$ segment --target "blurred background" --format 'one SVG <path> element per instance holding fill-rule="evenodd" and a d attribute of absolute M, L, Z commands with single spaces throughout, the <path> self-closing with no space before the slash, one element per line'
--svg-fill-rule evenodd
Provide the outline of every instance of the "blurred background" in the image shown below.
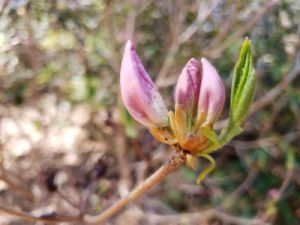
<path fill-rule="evenodd" d="M 225 83 L 227 96 L 225 108 L 216 127 L 221 129 L 228 114 L 231 76 L 244 37 L 251 37 L 257 78 L 257 92 L 249 117 L 243 125 L 245 131 L 213 155 L 217 162 L 217 168 L 199 185 L 194 184 L 198 172 L 184 166 L 136 202 L 111 219 L 110 224 L 208 224 L 283 224 L 287 225 L 300 224 L 300 169 L 299 165 L 300 129 L 300 0 L 245 0 L 201 0 L 197 1 L 169 0 L 162 1 L 154 0 L 107 1 L 93 0 L 0 0 L 0 7 L 0 205 L 39 216 L 48 217 L 55 214 L 77 215 L 81 213 L 93 214 L 100 211 L 126 194 L 167 160 L 171 152 L 169 147 L 154 140 L 147 130 L 132 119 L 122 105 L 119 92 L 119 72 L 124 44 L 127 39 L 132 39 L 147 70 L 159 88 L 170 110 L 173 110 L 173 89 L 181 70 L 190 57 L 206 57 L 215 65 Z M 21 221 L 0 213 L 1 224 L 43 224 Z"/>

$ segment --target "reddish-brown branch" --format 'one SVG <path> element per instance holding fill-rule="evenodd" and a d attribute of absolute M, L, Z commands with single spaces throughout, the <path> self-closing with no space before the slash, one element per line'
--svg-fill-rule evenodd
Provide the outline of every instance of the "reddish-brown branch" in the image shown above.
<path fill-rule="evenodd" d="M 88 224 L 100 224 L 104 222 L 114 215 L 122 209 L 129 203 L 137 199 L 153 187 L 158 184 L 172 172 L 184 164 L 186 159 L 185 156 L 179 153 L 177 153 L 169 159 L 170 160 L 158 169 L 158 170 L 142 183 L 137 186 L 132 192 L 125 197 L 121 199 L 114 204 L 103 212 L 98 215 L 93 216 L 87 215 L 83 218 L 83 221 Z"/>

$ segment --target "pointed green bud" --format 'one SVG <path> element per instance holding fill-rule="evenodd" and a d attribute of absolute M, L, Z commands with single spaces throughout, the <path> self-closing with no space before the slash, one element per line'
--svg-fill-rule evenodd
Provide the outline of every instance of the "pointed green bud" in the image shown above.
<path fill-rule="evenodd" d="M 235 67 L 232 83 L 231 96 L 231 102 L 230 109 L 231 107 L 230 118 L 230 122 L 233 126 L 238 127 L 242 123 L 246 116 L 248 112 L 254 96 L 255 90 L 255 85 L 256 81 L 254 67 L 253 69 L 253 64 L 252 53 L 250 43 L 251 45 L 250 39 L 246 38 L 242 46 L 240 53 L 239 59 Z"/>

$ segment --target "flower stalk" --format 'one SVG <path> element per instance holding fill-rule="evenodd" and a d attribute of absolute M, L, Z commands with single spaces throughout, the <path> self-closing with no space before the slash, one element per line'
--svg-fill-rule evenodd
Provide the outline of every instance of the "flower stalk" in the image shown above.
<path fill-rule="evenodd" d="M 83 216 L 83 221 L 87 224 L 102 224 L 115 214 L 124 208 L 127 204 L 136 200 L 153 187 L 160 183 L 163 180 L 171 173 L 178 168 L 184 164 L 186 160 L 186 156 L 182 152 L 176 151 L 174 155 L 163 165 L 155 172 L 143 182 L 137 186 L 134 190 L 125 197 L 121 199 L 115 203 L 110 207 L 100 214 L 95 216 L 87 215 Z"/>

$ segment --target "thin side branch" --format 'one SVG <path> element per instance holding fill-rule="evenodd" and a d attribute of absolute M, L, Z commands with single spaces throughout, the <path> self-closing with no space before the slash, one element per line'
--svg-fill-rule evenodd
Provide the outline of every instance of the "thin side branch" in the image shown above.
<path fill-rule="evenodd" d="M 210 224 L 209 221 L 213 219 L 217 219 L 225 223 L 226 224 L 249 225 L 270 225 L 270 223 L 264 221 L 258 218 L 246 218 L 234 216 L 218 210 L 216 209 L 209 209 L 207 210 L 202 210 L 198 212 L 192 213 L 188 213 L 168 215 L 162 215 L 147 213 L 146 215 L 153 224 L 177 224 L 179 220 L 180 221 L 185 221 L 189 224 Z"/>
<path fill-rule="evenodd" d="M 2 0 L 4 1 L 0 1 L 0 16 L 1 16 L 4 10 L 8 3 L 8 0 Z"/>
<path fill-rule="evenodd" d="M 12 209 L 7 208 L 3 206 L 0 206 L 0 212 L 3 213 L 19 218 L 20 220 L 27 221 L 35 221 L 44 222 L 50 224 L 55 224 L 65 222 L 79 222 L 80 220 L 80 218 L 78 217 L 66 216 L 53 215 L 42 217 L 38 217 L 22 212 L 17 211 Z"/>
<path fill-rule="evenodd" d="M 171 173 L 185 163 L 186 156 L 177 152 L 170 159 L 153 174 L 147 179 L 136 187 L 132 192 L 125 197 L 116 202 L 116 203 L 98 215 L 92 216 L 88 215 L 84 216 L 83 221 L 88 224 L 100 224 L 106 221 L 111 217 L 118 212 L 123 208 L 129 203 L 137 199 L 152 188 L 158 184 L 163 180 Z"/>

